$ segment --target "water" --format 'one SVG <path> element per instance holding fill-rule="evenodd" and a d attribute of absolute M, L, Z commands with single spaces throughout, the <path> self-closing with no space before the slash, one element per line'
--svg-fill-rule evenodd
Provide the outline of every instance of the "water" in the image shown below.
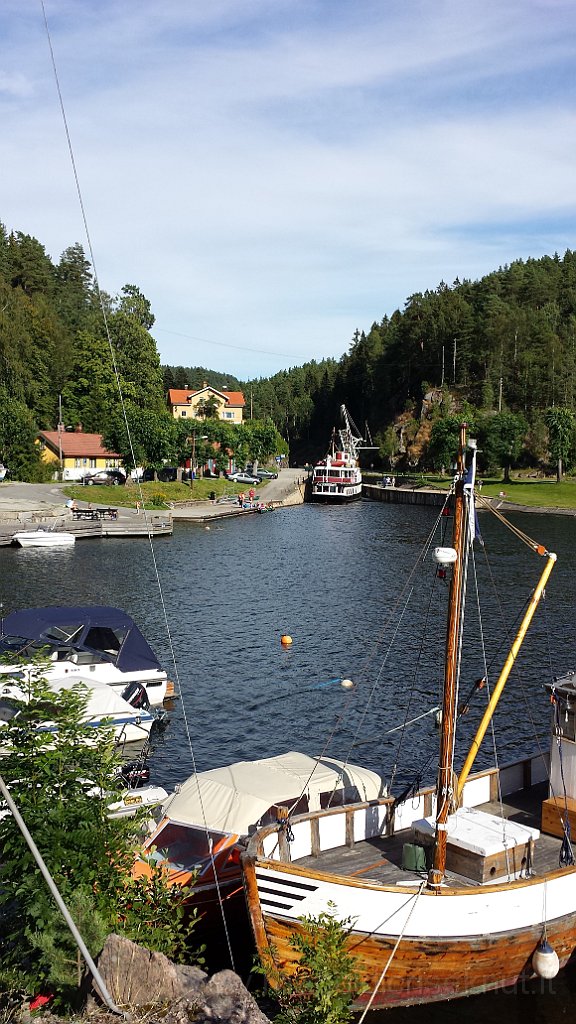
<path fill-rule="evenodd" d="M 56 604 L 109 604 L 131 613 L 182 692 L 150 763 L 153 780 L 170 788 L 191 773 L 193 756 L 199 770 L 294 749 L 313 754 L 322 751 L 379 769 L 401 786 L 416 770 L 431 779 L 438 738 L 431 714 L 407 728 L 403 743 L 397 724 L 424 714 L 438 703 L 447 587 L 436 580 L 430 555 L 406 583 L 436 519 L 436 510 L 361 502 L 347 507 L 305 506 L 203 526 L 176 522 L 173 538 L 158 538 L 152 551 L 146 539 L 81 540 L 72 550 L 0 549 L 0 598 L 5 612 L 20 607 Z M 496 719 L 499 758 L 504 761 L 536 749 L 536 734 L 547 734 L 549 709 L 542 686 L 545 680 L 575 667 L 573 599 L 576 564 L 574 517 L 516 516 L 515 522 L 558 555 L 544 607 L 539 610 L 519 661 L 520 672 L 508 683 Z M 483 515 L 481 524 L 487 547 L 475 553 L 480 582 L 489 582 L 493 574 L 506 609 L 518 616 L 545 563 Z M 490 595 L 480 614 L 491 680 L 506 651 L 507 624 L 503 624 L 495 595 Z M 571 999 L 572 974 L 566 972 L 541 994 L 530 994 L 530 1013 L 551 1021 Z M 498 1020 L 505 1014 L 520 1013 L 527 995 L 497 995 L 466 1001 L 466 1014 L 479 1021 Z M 484 673 L 482 656 L 464 656 L 462 697 L 467 697 L 475 679 Z M 462 746 L 475 728 L 484 698 L 479 696 L 462 722 Z M 479 633 L 473 583 L 469 588 L 468 617 L 475 632 Z M 447 1009 L 426 1009 L 426 1020 L 461 1012 L 462 1003 Z M 417 1022 L 423 1010 L 393 1011 L 394 1019 Z M 477 765 L 493 763 L 492 748 L 488 744 Z M 291 648 L 283 649 L 279 638 L 287 632 L 294 638 Z M 358 684 L 351 693 L 338 684 L 345 677 Z M 485 566 L 485 549 L 490 553 L 491 571 Z M 387 653 L 392 637 L 398 644 Z M 432 543 L 442 539 L 437 529 Z"/>

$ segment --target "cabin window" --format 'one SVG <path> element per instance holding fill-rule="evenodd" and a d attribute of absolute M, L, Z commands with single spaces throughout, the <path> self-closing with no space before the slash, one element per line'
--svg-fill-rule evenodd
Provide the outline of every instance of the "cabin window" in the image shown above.
<path fill-rule="evenodd" d="M 45 630 L 42 637 L 49 641 L 60 644 L 64 643 L 71 644 L 78 639 L 84 627 L 83 625 L 78 623 L 60 626 L 52 626 Z"/>
<path fill-rule="evenodd" d="M 85 646 L 111 654 L 118 654 L 126 635 L 124 631 L 118 630 L 114 630 L 108 627 L 92 627 L 88 632 L 84 642 Z"/>

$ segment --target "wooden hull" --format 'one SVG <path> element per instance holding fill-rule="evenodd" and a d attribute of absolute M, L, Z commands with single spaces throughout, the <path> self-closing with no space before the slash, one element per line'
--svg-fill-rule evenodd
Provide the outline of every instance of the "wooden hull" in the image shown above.
<path fill-rule="evenodd" d="M 541 925 L 526 929 L 521 934 L 508 932 L 485 936 L 446 941 L 419 939 L 404 939 L 391 959 L 397 937 L 377 938 L 352 932 L 347 943 L 348 950 L 356 959 L 367 991 L 355 1002 L 356 1009 L 364 1007 L 389 961 L 389 967 L 371 1005 L 373 1009 L 405 1006 L 447 1000 L 485 992 L 499 988 L 510 988 L 535 975 L 531 966 L 532 956 L 542 936 Z M 300 930 L 300 924 L 267 916 L 263 919 L 267 944 L 273 949 L 276 965 L 286 972 L 295 964 L 295 955 L 290 943 L 290 937 Z M 558 955 L 562 967 L 571 959 L 576 942 L 576 915 L 572 914 L 548 928 L 548 939 Z"/>

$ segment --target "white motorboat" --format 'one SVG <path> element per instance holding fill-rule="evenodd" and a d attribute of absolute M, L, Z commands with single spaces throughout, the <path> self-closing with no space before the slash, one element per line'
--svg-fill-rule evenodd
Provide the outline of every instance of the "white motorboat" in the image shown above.
<path fill-rule="evenodd" d="M 6 616 L 0 623 L 0 683 L 3 675 L 15 676 L 14 656 L 18 656 L 18 672 L 23 679 L 36 663 L 31 660 L 43 654 L 47 659 L 42 673 L 46 678 L 83 677 L 111 686 L 121 697 L 132 682 L 144 687 L 150 706 L 160 706 L 166 697 L 173 694 L 173 688 L 153 651 L 131 617 L 120 609 L 103 606 L 47 607 L 18 610 Z"/>
<path fill-rule="evenodd" d="M 52 530 L 38 529 L 39 530 L 24 531 L 14 534 L 12 538 L 13 543 L 23 548 L 38 547 L 46 548 L 59 547 L 69 547 L 75 544 L 75 535 L 69 532 Z"/>
<path fill-rule="evenodd" d="M 164 720 L 165 712 L 142 707 L 134 707 L 120 696 L 110 687 L 91 678 L 66 677 L 48 680 L 49 688 L 55 692 L 74 689 L 81 683 L 87 690 L 87 701 L 83 721 L 87 727 L 86 734 L 86 743 L 98 742 L 98 731 L 113 728 L 116 745 L 120 747 L 134 743 L 146 743 L 154 726 Z M 0 686 L 0 728 L 19 715 L 23 703 L 27 700 L 26 682 L 22 679 L 16 680 L 5 674 L 4 681 Z M 38 726 L 39 730 L 57 733 L 58 728 L 50 719 Z"/>

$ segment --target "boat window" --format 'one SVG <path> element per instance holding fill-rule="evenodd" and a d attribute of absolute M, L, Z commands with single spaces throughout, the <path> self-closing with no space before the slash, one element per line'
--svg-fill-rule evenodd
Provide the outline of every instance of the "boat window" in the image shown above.
<path fill-rule="evenodd" d="M 85 641 L 85 646 L 104 652 L 111 654 L 117 654 L 120 650 L 121 646 L 127 632 L 120 630 L 113 630 L 112 628 L 99 626 L 89 629 Z"/>
<path fill-rule="evenodd" d="M 324 809 L 341 806 L 348 803 L 353 803 L 360 802 L 362 798 L 357 788 L 353 786 L 342 789 L 341 788 L 320 794 L 320 807 Z"/>
<path fill-rule="evenodd" d="M 84 627 L 83 624 L 74 624 L 59 626 L 52 625 L 46 629 L 43 634 L 43 638 L 47 640 L 60 645 L 65 644 L 71 644 L 76 639 L 78 639 Z"/>
<path fill-rule="evenodd" d="M 212 840 L 213 850 L 226 834 L 197 829 L 176 824 L 169 822 L 155 838 L 154 845 L 159 853 L 172 867 L 183 870 L 193 870 L 198 867 L 210 856 L 209 839 Z"/>
<path fill-rule="evenodd" d="M 0 649 L 6 652 L 18 654 L 22 652 L 28 652 L 31 648 L 38 647 L 38 644 L 32 644 L 29 638 L 25 638 L 6 634 L 1 637 L 0 644 Z"/>
<path fill-rule="evenodd" d="M 283 807 L 292 808 L 294 801 L 292 797 L 287 799 L 278 801 L 278 803 L 273 805 L 263 814 L 258 823 L 259 828 L 274 823 L 278 820 L 278 811 L 279 807 Z M 292 816 L 309 812 L 309 807 L 308 798 L 302 795 L 291 811 Z"/>

